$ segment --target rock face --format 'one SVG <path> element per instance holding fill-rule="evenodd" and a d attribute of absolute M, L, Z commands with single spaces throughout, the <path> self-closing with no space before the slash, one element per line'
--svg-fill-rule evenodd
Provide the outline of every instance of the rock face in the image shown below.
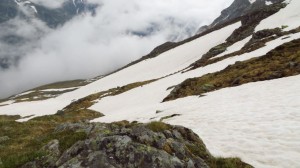
<path fill-rule="evenodd" d="M 235 19 L 239 17 L 243 16 L 253 11 L 263 7 L 271 4 L 283 2 L 283 0 L 235 0 L 230 6 L 222 11 L 220 16 L 216 19 L 213 22 L 213 23 L 208 26 L 207 25 L 203 26 L 198 30 L 198 34 L 203 32 L 209 29 Z"/>
<path fill-rule="evenodd" d="M 85 1 L 77 0 L 72 1 L 72 0 L 65 1 L 61 7 L 55 8 L 48 8 L 44 6 L 37 4 L 27 0 L 1 0 L 0 5 L 0 24 L 18 16 L 25 19 L 28 19 L 28 17 L 34 17 L 39 19 L 43 21 L 50 27 L 55 27 L 64 23 L 69 20 L 76 15 L 81 14 L 87 12 L 95 13 L 95 9 L 97 6 L 93 4 L 90 4 Z"/>
<path fill-rule="evenodd" d="M 55 131 L 72 130 L 81 131 L 85 132 L 88 136 L 87 140 L 77 142 L 70 148 L 65 151 L 59 151 L 60 142 L 56 140 L 51 141 L 44 147 L 41 150 L 47 153 L 47 155 L 32 162 L 25 164 L 22 168 L 38 167 L 36 168 L 49 167 L 59 167 L 63 168 L 74 167 L 87 167 L 94 168 L 99 167 L 116 168 L 127 167 L 132 168 L 136 167 L 149 168 L 157 167 L 176 168 L 184 167 L 191 168 L 195 167 L 200 168 L 217 167 L 221 162 L 210 155 L 205 146 L 199 137 L 189 129 L 178 126 L 171 126 L 160 122 L 156 122 L 148 124 L 129 123 L 123 122 L 108 124 L 94 123 L 78 124 L 64 124 L 58 127 Z M 252 167 L 237 159 L 231 164 L 239 165 L 237 167 Z"/>

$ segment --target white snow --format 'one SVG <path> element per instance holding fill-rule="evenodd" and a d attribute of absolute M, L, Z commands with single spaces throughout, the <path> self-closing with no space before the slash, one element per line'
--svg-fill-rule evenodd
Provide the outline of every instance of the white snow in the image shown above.
<path fill-rule="evenodd" d="M 228 47 L 226 51 L 214 57 L 211 58 L 216 58 L 221 57 L 227 54 L 228 54 L 241 50 L 248 41 L 249 43 L 249 40 L 253 37 L 251 36 L 250 36 L 246 38 L 240 41 L 239 41 Z"/>
<path fill-rule="evenodd" d="M 30 1 L 27 1 L 23 2 L 23 4 L 31 4 L 31 2 Z"/>
<path fill-rule="evenodd" d="M 19 97 L 25 95 L 27 95 L 31 93 L 35 92 L 35 90 L 31 90 L 31 91 L 24 92 L 13 97 Z"/>
<path fill-rule="evenodd" d="M 265 4 L 268 6 L 274 4 L 270 1 L 265 1 Z"/>
<path fill-rule="evenodd" d="M 70 90 L 77 89 L 80 87 L 69 87 L 71 88 L 67 88 L 55 89 L 50 89 L 38 90 L 41 92 L 56 92 L 54 91 L 58 92 Z"/>
<path fill-rule="evenodd" d="M 39 13 L 38 12 L 36 8 L 36 7 L 31 5 L 30 7 L 34 10 L 35 13 Z"/>
<path fill-rule="evenodd" d="M 287 25 L 288 26 L 285 30 L 287 31 L 298 27 L 300 26 L 300 1 L 298 0 L 291 0 L 289 4 L 283 9 L 271 16 L 265 19 L 256 27 L 255 31 L 259 31 L 259 30 L 275 28 Z"/>
<path fill-rule="evenodd" d="M 105 77 L 97 81 L 71 92 L 66 93 L 52 99 L 42 101 L 30 102 L 23 102 L 6 106 L 0 108 L 0 114 L 18 115 L 25 116 L 34 115 L 38 116 L 54 114 L 59 110 L 70 104 L 72 100 L 81 98 L 97 92 L 104 91 L 114 87 L 121 86 L 136 82 L 159 78 L 181 70 L 185 68 L 197 60 L 212 47 L 222 43 L 226 40 L 235 29 L 241 26 L 241 22 L 237 22 L 222 29 L 211 33 L 168 51 L 153 59 L 149 59 L 141 62 L 135 65 L 113 74 Z"/>
<path fill-rule="evenodd" d="M 298 84 L 300 81 L 300 76 L 298 76 L 263 82 L 252 83 L 237 87 L 229 88 L 210 93 L 205 97 L 199 98 L 195 96 L 182 99 L 165 104 L 165 106 L 160 108 L 163 112 L 159 115 L 181 114 L 183 116 L 169 119 L 166 121 L 171 124 L 183 125 L 195 131 L 204 141 L 208 148 L 214 155 L 226 157 L 235 156 L 241 157 L 245 161 L 251 164 L 255 167 L 271 168 L 300 167 L 300 110 L 300 88 Z"/>
<path fill-rule="evenodd" d="M 76 5 L 75 0 L 73 0 L 73 3 L 76 8 Z"/>
<path fill-rule="evenodd" d="M 249 0 L 249 1 L 252 5 L 256 0 Z"/>

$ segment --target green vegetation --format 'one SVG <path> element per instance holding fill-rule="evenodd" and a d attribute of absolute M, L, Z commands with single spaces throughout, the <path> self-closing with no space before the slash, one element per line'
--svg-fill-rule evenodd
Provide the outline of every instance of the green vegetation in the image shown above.
<path fill-rule="evenodd" d="M 38 90 L 55 89 L 59 89 L 66 88 L 77 87 L 84 86 L 89 83 L 85 80 L 74 80 L 70 81 L 56 82 L 54 83 L 45 85 L 32 89 L 34 90 Z"/>
<path fill-rule="evenodd" d="M 0 116 L 0 137 L 8 137 L 9 139 L 3 142 L 0 142 L 0 159 L 2 162 L 2 166 L 0 163 L 0 168 L 6 168 L 17 167 L 44 155 L 47 154 L 40 150 L 42 147 L 52 140 L 57 139 L 60 143 L 60 150 L 63 151 L 70 147 L 76 142 L 80 140 L 86 139 L 86 135 L 84 132 L 62 131 L 64 132 L 54 132 L 54 129 L 59 125 L 63 123 L 73 122 L 77 122 L 94 119 L 102 116 L 102 114 L 97 112 L 87 111 L 82 111 L 58 113 L 58 114 L 40 117 L 34 119 L 27 122 L 22 123 L 14 121 L 17 119 L 20 119 L 20 116 Z"/>
<path fill-rule="evenodd" d="M 199 157 L 204 159 L 210 168 L 251 168 L 253 167 L 241 161 L 241 159 L 237 158 L 226 158 L 214 157 L 207 151 L 206 147 L 203 142 L 194 142 L 192 143 L 187 143 L 186 146 L 189 151 L 190 152 L 195 156 L 199 156 Z"/>
<path fill-rule="evenodd" d="M 147 123 L 147 128 L 148 128 L 153 131 L 156 132 L 162 132 L 166 130 L 168 130 L 172 128 L 171 126 L 162 122 L 160 122 L 154 121 L 156 122 L 152 122 L 148 124 Z"/>
<path fill-rule="evenodd" d="M 3 102 L 10 100 L 14 100 L 16 104 L 17 103 L 23 102 L 38 101 L 45 100 L 56 97 L 64 93 L 70 92 L 76 90 L 77 88 L 75 87 L 79 87 L 84 86 L 90 83 L 90 82 L 83 80 L 74 80 L 70 81 L 58 82 L 41 86 L 27 91 L 29 93 L 27 94 L 23 94 L 19 96 L 16 96 L 5 99 L 0 100 L 0 103 Z M 61 90 L 55 91 L 55 89 L 65 89 L 66 90 Z M 47 89 L 54 89 L 53 91 L 47 91 Z"/>
<path fill-rule="evenodd" d="M 213 168 L 251 168 L 253 167 L 243 162 L 238 158 L 215 158 L 215 160 L 214 158 L 210 164 L 210 167 Z"/>
<path fill-rule="evenodd" d="M 216 90 L 223 88 L 241 85 L 247 83 L 268 80 L 291 76 L 300 74 L 300 38 L 284 44 L 274 49 L 269 52 L 264 56 L 256 58 L 251 59 L 247 61 L 237 62 L 233 65 L 229 66 L 223 70 L 218 72 L 205 75 L 201 77 L 197 78 L 188 79 L 175 88 L 164 100 L 165 101 L 173 100 L 175 99 L 192 95 L 200 95 L 204 93 Z"/>
<path fill-rule="evenodd" d="M 285 29 L 288 28 L 288 25 L 283 25 L 282 24 L 281 29 Z"/>
<path fill-rule="evenodd" d="M 38 91 L 38 90 L 31 92 L 30 93 L 15 97 L 15 98 L 12 99 L 15 100 L 15 103 L 25 102 L 36 101 L 46 100 L 47 99 L 57 97 L 57 96 L 62 94 L 65 93 L 76 90 L 76 89 L 72 88 L 74 89 L 68 89 L 61 91 Z"/>
<path fill-rule="evenodd" d="M 161 118 L 160 121 L 161 121 L 171 118 L 178 116 L 180 116 L 180 114 L 174 114 L 172 115 L 166 116 Z"/>

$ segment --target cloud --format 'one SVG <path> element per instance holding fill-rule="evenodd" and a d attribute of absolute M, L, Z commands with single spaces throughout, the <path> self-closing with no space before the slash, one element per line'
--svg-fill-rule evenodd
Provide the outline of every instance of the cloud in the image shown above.
<path fill-rule="evenodd" d="M 8 69 L 0 71 L 0 97 L 4 97 L 44 84 L 57 81 L 86 78 L 105 74 L 123 66 L 132 61 L 137 59 L 151 51 L 156 46 L 170 40 L 179 40 L 194 34 L 201 25 L 208 24 L 219 15 L 224 6 L 228 6 L 234 0 L 188 0 L 183 2 L 182 0 L 125 0 L 90 0 L 89 2 L 97 3 L 101 5 L 97 10 L 97 14 L 93 16 L 87 14 L 76 17 L 63 26 L 53 30 L 48 28 L 42 23 L 35 21 L 30 24 L 25 24 L 19 19 L 13 20 L 14 26 L 13 32 L 19 33 L 27 39 L 26 43 L 21 45 L 22 51 L 16 51 L 22 55 L 16 65 L 12 66 Z M 14 46 L 7 46 L 0 42 L 0 58 Z M 10 31 L 1 28 L 0 33 L 4 34 Z M 36 31 L 41 33 L 36 35 Z M 52 3 L 55 5 L 56 1 Z"/>

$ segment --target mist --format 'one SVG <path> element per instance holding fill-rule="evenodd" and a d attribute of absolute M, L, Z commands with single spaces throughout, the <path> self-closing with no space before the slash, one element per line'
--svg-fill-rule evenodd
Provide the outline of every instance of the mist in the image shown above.
<path fill-rule="evenodd" d="M 188 37 L 194 34 L 200 26 L 211 23 L 220 13 L 222 9 L 230 5 L 233 0 L 189 0 L 185 1 L 177 0 L 99 0 L 90 0 L 90 2 L 99 4 L 95 15 L 86 14 L 77 16 L 62 26 L 54 29 L 49 28 L 46 24 L 36 19 L 26 20 L 19 18 L 12 19 L 6 23 L 0 25 L 0 38 L 10 34 L 18 34 L 25 38 L 14 45 L 7 43 L 0 42 L 0 58 L 10 54 L 11 60 L 18 60 L 13 62 L 9 68 L 0 70 L 0 99 L 45 84 L 60 81 L 78 79 L 85 79 L 109 73 L 147 54 L 155 47 L 167 41 L 178 41 Z M 50 8 L 55 8 L 61 5 L 63 1 L 50 1 L 35 0 L 31 1 Z"/>

